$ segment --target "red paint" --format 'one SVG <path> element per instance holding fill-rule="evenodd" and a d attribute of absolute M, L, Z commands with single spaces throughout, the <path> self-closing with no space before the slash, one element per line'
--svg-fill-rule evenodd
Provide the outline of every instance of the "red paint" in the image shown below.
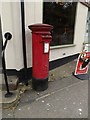
<path fill-rule="evenodd" d="M 29 29 L 33 30 L 32 31 L 32 55 L 33 53 L 32 57 L 33 61 L 32 59 L 33 63 L 33 77 L 38 79 L 42 79 L 48 77 L 49 69 L 49 56 L 50 46 L 50 42 L 52 38 L 50 34 L 51 34 L 50 32 L 53 28 L 53 26 L 45 24 L 36 24 L 29 26 Z M 45 43 L 49 43 L 49 49 L 48 53 L 44 53 L 44 45 Z"/>

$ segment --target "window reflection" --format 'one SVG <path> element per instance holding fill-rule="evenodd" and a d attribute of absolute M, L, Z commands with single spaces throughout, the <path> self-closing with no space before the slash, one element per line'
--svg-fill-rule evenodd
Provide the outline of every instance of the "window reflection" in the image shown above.
<path fill-rule="evenodd" d="M 65 2 L 44 2 L 43 5 L 43 21 L 45 24 L 49 24 L 54 26 L 54 27 L 53 31 L 51 31 L 53 38 L 51 44 L 50 42 L 51 46 L 61 45 L 70 44 L 74 43 L 73 42 L 74 32 L 75 19 L 76 7 L 77 3 L 73 2 L 74 3 L 70 2 L 72 3 L 68 2 L 67 3 Z"/>

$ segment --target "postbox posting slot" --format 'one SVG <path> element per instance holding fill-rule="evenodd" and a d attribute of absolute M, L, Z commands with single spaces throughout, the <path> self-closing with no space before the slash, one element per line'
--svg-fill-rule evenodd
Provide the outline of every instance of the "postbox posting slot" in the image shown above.
<path fill-rule="evenodd" d="M 49 35 L 45 36 L 42 36 L 42 39 L 52 39 L 52 36 L 47 36 Z"/>
<path fill-rule="evenodd" d="M 44 36 L 41 35 L 40 43 L 45 42 L 50 42 L 52 38 L 52 36 L 48 35 L 42 35 Z"/>

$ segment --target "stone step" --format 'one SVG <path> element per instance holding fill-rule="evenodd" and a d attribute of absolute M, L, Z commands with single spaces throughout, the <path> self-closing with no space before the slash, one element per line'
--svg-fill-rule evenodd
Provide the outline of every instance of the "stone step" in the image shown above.
<path fill-rule="evenodd" d="M 0 109 L 3 109 L 1 108 L 5 109 L 10 108 L 18 104 L 19 99 L 20 101 L 20 96 L 18 88 L 17 90 L 11 91 L 12 95 L 13 96 L 8 97 L 5 97 L 6 91 L 4 91 L 0 92 L 0 99 L 1 97 L 0 102 Z"/>
<path fill-rule="evenodd" d="M 19 81 L 17 76 L 7 76 L 9 88 L 10 92 L 12 90 L 16 90 L 18 85 L 18 81 Z M 3 74 L 0 74 L 0 89 L 3 90 L 1 91 L 6 90 L 6 86 L 4 76 Z"/>
<path fill-rule="evenodd" d="M 2 65 L 0 63 L 0 74 L 2 74 Z"/>
<path fill-rule="evenodd" d="M 2 74 L 2 69 L 0 69 L 0 74 Z"/>

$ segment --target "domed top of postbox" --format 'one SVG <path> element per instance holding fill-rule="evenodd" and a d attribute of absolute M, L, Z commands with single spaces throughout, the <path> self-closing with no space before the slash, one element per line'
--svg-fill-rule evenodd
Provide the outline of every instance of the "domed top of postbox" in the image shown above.
<path fill-rule="evenodd" d="M 29 29 L 31 29 L 32 31 L 39 32 L 50 32 L 53 28 L 53 26 L 52 25 L 44 24 L 34 24 L 29 26 L 28 25 Z"/>

